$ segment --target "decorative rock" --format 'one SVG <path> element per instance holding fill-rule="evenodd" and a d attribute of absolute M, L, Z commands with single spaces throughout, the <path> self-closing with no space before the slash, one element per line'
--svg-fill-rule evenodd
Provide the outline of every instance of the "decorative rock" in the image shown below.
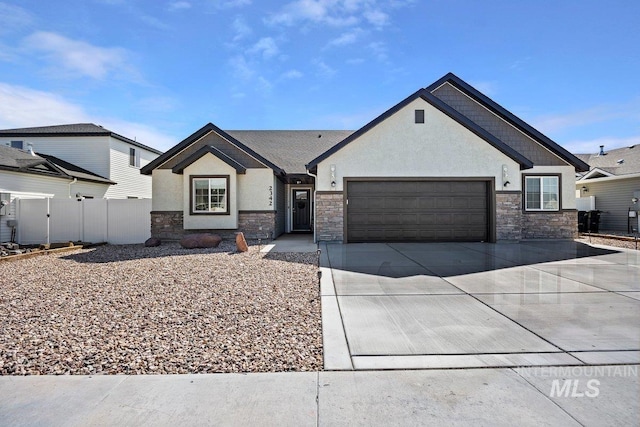
<path fill-rule="evenodd" d="M 238 252 L 247 252 L 249 249 L 243 233 L 241 232 L 240 232 L 236 234 L 236 245 Z"/>
<path fill-rule="evenodd" d="M 187 249 L 202 248 L 214 248 L 218 246 L 222 240 L 222 239 L 219 235 L 204 233 L 200 234 L 196 234 L 188 235 L 182 238 L 179 242 L 182 247 Z"/>
<path fill-rule="evenodd" d="M 148 239 L 144 242 L 145 247 L 156 247 L 161 245 L 161 240 L 157 238 L 152 237 Z"/>

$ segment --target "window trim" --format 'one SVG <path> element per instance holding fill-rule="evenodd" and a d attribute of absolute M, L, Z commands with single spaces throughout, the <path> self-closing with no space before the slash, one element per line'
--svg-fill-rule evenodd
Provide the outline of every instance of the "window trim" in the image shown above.
<path fill-rule="evenodd" d="M 534 173 L 530 174 L 522 174 L 522 209 L 524 213 L 531 213 L 535 214 L 540 213 L 558 213 L 562 212 L 562 175 L 558 173 Z M 526 207 L 527 199 L 527 189 L 526 182 L 527 178 L 540 178 L 541 189 L 542 189 L 542 177 L 557 177 L 558 181 L 558 208 L 553 210 L 549 209 L 539 208 L 541 209 L 529 209 Z M 541 198 L 543 193 L 541 190 Z M 542 198 L 541 200 L 541 206 L 542 204 Z"/>
<path fill-rule="evenodd" d="M 140 150 L 133 147 L 129 147 L 129 166 L 132 167 L 140 169 Z M 132 165 L 132 161 L 133 159 L 133 163 Z"/>
<path fill-rule="evenodd" d="M 194 215 L 198 216 L 205 215 L 230 215 L 230 175 L 189 175 L 189 187 L 190 191 L 189 200 L 189 209 L 190 215 Z M 195 179 L 210 179 L 213 178 L 224 178 L 226 181 L 226 212 L 194 211 L 194 189 L 195 191 L 194 182 Z"/>

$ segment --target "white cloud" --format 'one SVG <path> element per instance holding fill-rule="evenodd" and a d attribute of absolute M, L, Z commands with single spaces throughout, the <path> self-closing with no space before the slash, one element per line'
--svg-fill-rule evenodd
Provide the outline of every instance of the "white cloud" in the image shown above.
<path fill-rule="evenodd" d="M 379 10 L 371 10 L 365 12 L 364 15 L 368 22 L 377 27 L 382 27 L 388 24 L 389 16 L 385 13 Z"/>
<path fill-rule="evenodd" d="M 318 59 L 317 59 L 313 61 L 314 65 L 316 65 L 317 69 L 317 74 L 322 77 L 329 78 L 333 76 L 337 73 L 337 70 L 336 70 L 328 65 L 322 60 Z"/>
<path fill-rule="evenodd" d="M 265 60 L 271 58 L 279 53 L 279 50 L 273 38 L 269 37 L 264 37 L 266 38 L 262 38 L 250 48 L 247 52 L 253 54 L 261 54 Z"/>
<path fill-rule="evenodd" d="M 385 62 L 388 58 L 388 53 L 387 55 L 388 50 L 384 42 L 372 42 L 367 46 L 377 60 L 381 62 Z"/>
<path fill-rule="evenodd" d="M 97 117 L 86 112 L 82 106 L 70 102 L 55 94 L 0 82 L 0 128 L 14 128 L 76 123 L 94 123 L 102 125 L 112 131 L 150 146 L 161 150 L 168 149 L 176 143 L 176 138 L 162 133 L 150 126 L 111 117 Z"/>
<path fill-rule="evenodd" d="M 186 1 L 174 1 L 169 3 L 168 8 L 169 11 L 176 11 L 189 9 L 192 7 L 191 3 L 190 3 Z"/>
<path fill-rule="evenodd" d="M 250 67 L 243 55 L 237 55 L 229 59 L 229 63 L 231 67 L 234 71 L 234 75 L 236 75 L 246 80 L 251 78 L 255 75 L 255 71 Z"/>
<path fill-rule="evenodd" d="M 50 125 L 60 123 L 85 122 L 89 121 L 89 116 L 78 106 L 66 101 L 60 97 L 51 93 L 39 91 L 20 86 L 16 86 L 0 82 L 0 127 L 5 128 L 26 127 Z"/>
<path fill-rule="evenodd" d="M 640 135 L 636 136 L 622 138 L 614 137 L 603 137 L 590 140 L 576 140 L 561 144 L 564 148 L 573 153 L 587 154 L 590 153 L 598 153 L 600 145 L 605 145 L 605 150 L 609 150 L 617 148 L 628 147 L 634 145 L 640 145 Z"/>
<path fill-rule="evenodd" d="M 552 133 L 562 131 L 568 129 L 611 120 L 627 116 L 633 113 L 627 108 L 631 105 L 622 105 L 615 107 L 603 105 L 592 107 L 588 109 L 562 114 L 547 115 L 536 118 L 531 121 L 534 127 L 545 133 Z"/>
<path fill-rule="evenodd" d="M 252 31 L 251 26 L 250 28 L 242 17 L 236 17 L 232 24 L 232 28 L 235 34 L 232 41 L 236 42 L 245 38 L 251 35 Z"/>
<path fill-rule="evenodd" d="M 30 12 L 20 7 L 2 2 L 0 2 L 0 34 L 23 29 L 30 26 L 33 22 L 33 18 Z"/>
<path fill-rule="evenodd" d="M 211 2 L 216 8 L 221 9 L 228 9 L 241 7 L 246 6 L 251 4 L 253 2 L 250 0 L 215 0 Z"/>
<path fill-rule="evenodd" d="M 270 15 L 266 22 L 273 25 L 280 25 L 292 26 L 299 22 L 307 21 L 334 26 L 342 26 L 355 25 L 358 21 L 357 17 L 349 14 L 349 12 L 355 12 L 357 8 L 346 9 L 344 0 L 297 0 L 285 5 L 280 11 Z M 354 2 L 346 2 L 351 4 Z"/>
<path fill-rule="evenodd" d="M 140 20 L 149 26 L 156 29 L 163 31 L 167 31 L 171 29 L 171 26 L 170 26 L 164 22 L 157 18 L 149 15 L 142 15 L 141 17 L 140 15 Z"/>
<path fill-rule="evenodd" d="M 282 75 L 282 78 L 287 79 L 297 79 L 303 77 L 303 73 L 297 70 L 293 69 L 286 72 Z"/>
<path fill-rule="evenodd" d="M 339 46 L 337 47 L 348 45 L 355 43 L 364 32 L 361 28 L 355 28 L 354 30 L 341 34 L 340 36 L 330 41 L 327 45 L 327 47 L 334 46 Z"/>
<path fill-rule="evenodd" d="M 73 40 L 52 32 L 36 32 L 26 38 L 24 44 L 27 50 L 32 51 L 43 52 L 45 56 L 56 68 L 74 76 L 84 76 L 101 80 L 111 75 L 126 75 L 130 78 L 138 78 L 137 74 L 131 67 L 128 60 L 129 54 L 127 50 L 118 47 L 112 48 L 106 48 L 95 46 L 85 42 Z"/>

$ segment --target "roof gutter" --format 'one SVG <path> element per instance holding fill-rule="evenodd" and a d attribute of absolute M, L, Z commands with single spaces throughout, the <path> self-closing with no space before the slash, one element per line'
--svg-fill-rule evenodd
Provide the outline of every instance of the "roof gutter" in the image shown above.
<path fill-rule="evenodd" d="M 313 220 L 314 218 L 313 225 L 313 239 L 314 243 L 317 243 L 317 230 L 316 232 L 317 224 L 317 192 L 316 188 L 317 184 L 317 175 L 312 174 L 309 169 L 306 169 L 306 174 L 314 178 L 313 197 L 314 215 Z"/>
<path fill-rule="evenodd" d="M 71 185 L 76 184 L 78 180 L 78 179 L 74 177 L 72 181 L 68 183 L 68 197 L 71 198 Z"/>

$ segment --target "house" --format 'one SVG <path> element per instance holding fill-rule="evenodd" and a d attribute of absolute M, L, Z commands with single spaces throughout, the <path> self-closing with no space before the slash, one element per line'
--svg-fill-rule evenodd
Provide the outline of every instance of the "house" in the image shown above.
<path fill-rule="evenodd" d="M 626 233 L 632 231 L 631 228 L 638 230 L 640 226 L 637 213 L 640 209 L 640 158 L 640 146 L 631 146 L 605 151 L 604 146 L 600 146 L 600 150 L 596 153 L 590 154 L 575 154 L 590 166 L 589 171 L 578 175 L 576 183 L 576 193 L 581 200 L 588 200 L 587 206 L 583 210 L 600 210 L 600 230 Z"/>
<path fill-rule="evenodd" d="M 49 155 L 78 166 L 92 173 L 106 178 L 117 185 L 110 185 L 105 194 L 82 194 L 86 196 L 110 198 L 151 198 L 151 178 L 140 175 L 139 170 L 158 156 L 161 152 L 97 125 L 89 123 L 64 125 L 0 130 L 0 145 L 26 150 L 30 148 L 42 155 Z"/>
<path fill-rule="evenodd" d="M 42 198 L 72 198 L 83 193 L 102 197 L 115 182 L 55 157 L 47 155 L 39 155 L 35 153 L 0 145 L 0 198 L 2 205 L 0 212 L 0 242 L 11 240 L 11 221 L 17 219 L 16 205 L 12 202 L 17 198 L 25 199 Z"/>
<path fill-rule="evenodd" d="M 426 88 L 420 89 L 357 131 L 225 131 L 209 123 L 141 169 L 141 173 L 153 176 L 152 235 L 163 238 L 177 238 L 186 233 L 212 229 L 226 236 L 241 230 L 249 236 L 276 236 L 284 232 L 314 231 L 316 240 L 352 242 L 417 241 L 488 241 L 536 238 L 573 238 L 577 232 L 575 173 L 588 170 L 588 165 L 453 74 L 448 74 Z"/>

